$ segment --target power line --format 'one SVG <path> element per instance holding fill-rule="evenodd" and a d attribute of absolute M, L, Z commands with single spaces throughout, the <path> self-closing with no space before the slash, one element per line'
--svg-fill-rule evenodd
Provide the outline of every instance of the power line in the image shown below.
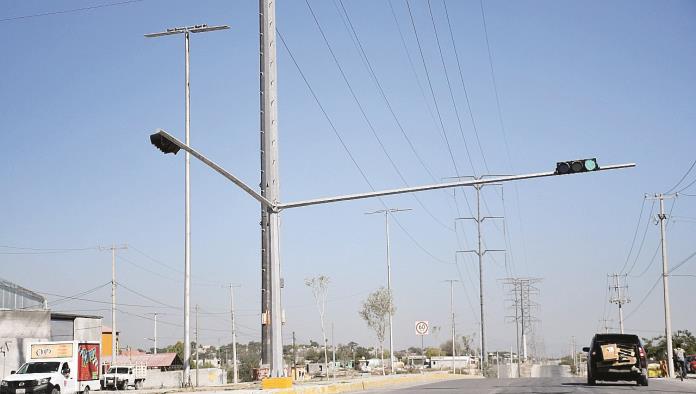
<path fill-rule="evenodd" d="M 123 1 L 103 4 L 99 5 L 78 8 L 66 10 L 46 12 L 19 16 L 0 19 L 0 22 L 5 22 L 10 21 L 27 19 L 39 17 L 71 13 L 80 12 L 102 8 L 110 7 L 135 3 L 141 2 L 145 0 L 126 0 L 128 1 Z"/>
<path fill-rule="evenodd" d="M 315 23 L 328 49 L 335 64 L 339 70 L 342 77 L 354 101 L 358 107 L 362 116 L 371 132 L 377 141 L 382 151 L 401 180 L 408 188 L 410 184 L 406 181 L 405 177 L 389 153 L 381 138 L 379 137 L 362 104 L 358 98 L 332 47 L 329 42 L 320 23 L 315 13 L 308 0 L 305 1 L 307 5 Z M 354 35 L 358 43 L 359 49 L 364 57 L 368 69 L 381 94 L 402 132 L 417 158 L 422 162 L 413 145 L 401 126 L 379 82 L 359 40 L 348 15 L 346 11 L 347 17 Z M 423 203 L 417 195 L 412 194 L 413 197 L 429 216 L 434 219 L 437 223 L 447 228 Z"/>
<path fill-rule="evenodd" d="M 653 199 L 650 212 L 646 221 L 645 229 L 642 237 L 640 245 L 637 252 L 634 260 L 630 268 L 625 274 L 630 274 L 633 270 L 635 266 L 642 251 L 643 247 L 645 243 L 646 237 L 650 222 L 650 218 L 653 214 L 655 201 Z"/>
<path fill-rule="evenodd" d="M 434 90 L 425 58 L 423 52 L 422 47 L 411 9 L 409 0 L 406 0 L 406 4 L 416 40 L 428 83 L 429 88 L 432 96 L 444 141 L 447 147 L 456 175 L 460 177 L 460 173 L 454 157 L 454 154 L 447 135 L 442 117 Z M 473 212 L 465 195 L 465 199 L 470 213 Z M 461 215 L 458 208 L 457 206 L 458 214 Z"/>
<path fill-rule="evenodd" d="M 483 0 L 479 0 L 483 27 L 489 63 L 489 66 L 496 102 L 497 113 L 505 147 L 506 154 L 508 159 L 508 165 L 511 170 L 513 168 L 511 155 L 507 138 L 507 133 L 502 114 L 502 107 L 500 103 L 500 99 L 492 56 L 487 26 L 486 17 Z M 526 245 L 524 235 L 525 233 L 523 227 L 522 213 L 520 205 L 519 191 L 516 184 L 513 187 L 515 191 L 515 196 L 518 213 L 518 222 L 520 229 L 520 234 L 523 251 L 523 260 L 526 265 Z"/>
<path fill-rule="evenodd" d="M 117 281 L 117 285 L 132 293 L 163 306 L 174 309 L 181 309 L 183 308 L 167 304 L 150 297 L 143 294 L 126 286 L 122 283 Z"/>
<path fill-rule="evenodd" d="M 627 265 L 631 257 L 639 229 L 642 219 L 646 200 L 647 199 L 643 198 L 639 214 L 630 248 L 629 247 L 629 252 L 623 265 L 619 272 L 623 272 Z M 654 209 L 654 200 L 652 209 Z M 648 216 L 648 224 L 649 220 L 650 216 Z"/>
<path fill-rule="evenodd" d="M 471 106 L 469 97 L 465 82 L 464 81 L 461 65 L 454 36 L 449 14 L 445 0 L 443 0 L 443 5 L 450 35 L 457 65 L 458 72 L 463 89 L 469 114 L 479 150 L 480 151 L 486 172 L 490 172 L 482 146 L 479 138 L 478 129 L 476 124 Z"/>
<path fill-rule="evenodd" d="M 650 289 L 646 294 L 638 305 L 628 314 L 627 315 L 625 319 L 626 320 L 631 317 L 634 313 L 638 311 L 658 284 L 660 280 L 663 277 L 660 274 Z"/>
<path fill-rule="evenodd" d="M 689 188 L 696 183 L 696 177 L 694 180 L 689 183 L 689 184 L 682 188 L 678 191 L 676 192 L 677 194 L 681 193 L 685 190 Z"/>
<path fill-rule="evenodd" d="M 447 69 L 441 44 L 440 43 L 439 36 L 433 14 L 430 0 L 428 0 L 427 3 L 429 13 L 435 36 L 436 42 L 442 65 L 446 82 L 457 120 L 458 126 L 464 145 L 466 154 L 473 173 L 476 177 L 477 174 L 468 146 L 464 133 L 458 107 L 457 106 L 449 76 Z"/>
<path fill-rule="evenodd" d="M 276 30 L 283 46 L 286 50 L 304 82 L 328 123 L 332 131 L 339 141 L 344 150 L 368 186 L 372 191 L 376 190 L 370 181 L 365 172 L 354 157 L 332 120 L 329 116 L 308 80 L 306 76 L 284 38 L 280 31 Z M 434 255 L 417 241 L 405 228 L 397 218 L 393 217 L 394 221 L 397 225 L 415 245 L 436 262 L 446 264 L 451 264 Z M 377 198 L 385 208 L 387 207 L 382 198 Z"/>
<path fill-rule="evenodd" d="M 74 248 L 45 248 L 23 247 L 8 245 L 0 245 L 0 249 L 1 248 L 16 250 L 16 252 L 12 252 L 0 251 L 0 255 L 30 255 L 51 254 L 55 254 L 70 253 L 88 251 L 94 250 L 98 250 L 98 247 Z"/>
<path fill-rule="evenodd" d="M 75 295 L 63 297 L 58 299 L 51 302 L 48 302 L 53 306 L 54 306 L 59 303 L 71 300 L 75 298 L 76 297 L 82 297 L 93 293 L 100 289 L 105 287 L 111 285 L 111 281 L 109 281 L 101 285 L 85 291 L 75 294 Z"/>
<path fill-rule="evenodd" d="M 669 194 L 681 184 L 684 180 L 690 173 L 693 169 L 696 164 L 696 160 L 695 159 L 689 168 L 686 172 L 675 185 L 671 188 L 664 194 Z"/>

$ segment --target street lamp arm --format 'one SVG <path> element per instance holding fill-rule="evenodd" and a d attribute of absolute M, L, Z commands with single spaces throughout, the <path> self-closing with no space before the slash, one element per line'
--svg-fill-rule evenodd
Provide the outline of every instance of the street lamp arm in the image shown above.
<path fill-rule="evenodd" d="M 497 177 L 484 179 L 460 181 L 441 183 L 387 190 L 320 198 L 287 203 L 281 203 L 277 205 L 277 209 L 284 209 L 346 201 L 377 197 L 400 194 L 457 187 L 482 185 L 534 178 L 538 178 L 559 175 L 554 171 L 547 172 Z M 603 166 L 594 171 L 599 171 L 619 169 L 635 167 L 636 163 L 621 164 Z"/>
<path fill-rule="evenodd" d="M 174 137 L 162 129 L 158 129 L 156 135 L 158 134 L 176 145 L 180 148 L 186 151 L 231 181 L 258 201 L 267 208 L 269 208 L 275 211 L 276 209 L 276 205 L 251 188 L 238 178 L 224 169 L 220 166 L 197 151 Z"/>

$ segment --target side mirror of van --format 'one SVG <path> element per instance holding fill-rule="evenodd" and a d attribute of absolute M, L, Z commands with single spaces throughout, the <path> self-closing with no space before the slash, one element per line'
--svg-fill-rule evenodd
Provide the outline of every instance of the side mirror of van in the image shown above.
<path fill-rule="evenodd" d="M 14 370 L 10 372 L 10 374 L 14 374 L 17 372 L 15 371 Z"/>
<path fill-rule="evenodd" d="M 589 352 L 590 350 L 590 348 L 588 347 L 583 347 L 582 350 L 584 352 Z"/>

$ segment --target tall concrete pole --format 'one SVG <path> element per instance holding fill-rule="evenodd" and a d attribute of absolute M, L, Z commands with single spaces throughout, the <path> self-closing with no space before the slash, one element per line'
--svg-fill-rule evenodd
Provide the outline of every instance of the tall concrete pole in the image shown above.
<path fill-rule="evenodd" d="M 276 36 L 275 9 L 275 0 L 259 0 L 260 42 L 260 125 L 261 147 L 261 195 L 276 205 L 279 201 L 278 144 Z M 279 235 L 279 213 L 277 207 L 263 207 L 261 220 L 262 234 L 262 312 L 265 317 L 262 322 L 262 363 L 270 365 L 270 377 L 280 377 L 285 375 L 283 361 L 280 280 Z"/>
<path fill-rule="evenodd" d="M 455 314 L 454 313 L 454 298 L 453 294 L 454 283 L 459 281 L 457 280 L 445 280 L 450 283 L 450 296 L 451 318 L 451 323 L 452 345 L 452 373 L 456 373 L 455 363 L 456 349 L 455 347 L 456 341 Z"/>
<path fill-rule="evenodd" d="M 157 338 L 157 318 L 158 314 L 156 313 L 154 313 L 154 349 L 153 353 L 156 354 L 157 354 L 157 349 L 158 345 Z"/>
<path fill-rule="evenodd" d="M 483 277 L 483 266 L 482 261 L 484 252 L 482 248 L 481 223 L 482 219 L 480 209 L 480 195 L 481 185 L 475 186 L 477 198 L 477 218 L 478 248 L 479 278 L 480 302 L 480 329 L 481 333 L 480 337 L 481 359 L 481 366 L 482 374 L 485 374 L 485 367 L 487 363 L 487 355 L 485 347 L 485 334 L 484 311 L 484 300 Z"/>
<path fill-rule="evenodd" d="M 234 289 L 234 286 L 230 283 L 230 294 L 231 314 L 232 336 L 232 342 L 233 364 L 233 383 L 236 384 L 238 383 L 238 373 L 237 356 L 236 337 L 235 314 Z"/>
<path fill-rule="evenodd" d="M 190 337 L 190 276 L 191 272 L 190 231 L 190 154 L 186 151 L 185 160 L 185 243 L 184 298 L 184 378 L 184 386 L 191 386 L 190 367 L 190 358 L 191 354 Z M 187 30 L 185 33 L 185 138 L 186 144 L 190 146 L 190 82 L 189 47 L 190 35 Z"/>
<path fill-rule="evenodd" d="M 117 347 L 116 324 L 116 282 L 115 259 L 115 252 L 116 248 L 115 244 L 111 246 L 112 258 L 112 282 L 111 291 L 112 305 L 111 309 L 112 327 L 112 356 L 111 360 L 112 362 L 112 366 L 116 364 Z"/>
<path fill-rule="evenodd" d="M 199 351 L 200 347 L 199 338 L 198 315 L 199 308 L 196 304 L 195 311 L 195 344 L 196 348 L 195 351 L 196 364 L 195 369 L 196 375 L 196 381 L 195 386 L 198 387 L 199 385 L 199 364 L 200 366 L 199 357 Z"/>
<path fill-rule="evenodd" d="M 663 276 L 663 292 L 664 304 L 665 326 L 665 332 L 667 341 L 667 349 L 668 371 L 670 377 L 674 377 L 673 347 L 672 338 L 671 313 L 669 294 L 669 275 L 667 249 L 666 228 L 666 216 L 664 210 L 664 195 L 660 194 L 656 196 L 659 200 L 660 206 L 660 213 L 658 217 L 660 221 L 661 242 L 663 269 L 662 278 Z"/>
<path fill-rule="evenodd" d="M 390 373 L 394 375 L 394 356 L 393 333 L 393 316 L 392 312 L 393 302 L 393 294 L 391 288 L 391 267 L 390 244 L 389 221 L 389 210 L 385 210 L 385 223 L 386 245 L 387 267 L 387 287 L 389 294 L 389 337 L 390 359 Z"/>
<path fill-rule="evenodd" d="M 385 217 L 385 229 L 386 249 L 387 271 L 387 289 L 390 295 L 389 316 L 389 338 L 390 360 L 390 364 L 391 374 L 395 373 L 394 358 L 393 329 L 393 316 L 392 312 L 393 302 L 393 295 L 391 287 L 391 255 L 390 238 L 389 215 L 393 213 L 413 210 L 409 208 L 387 208 L 387 209 L 370 212 L 366 212 L 365 214 L 369 215 L 373 214 L 384 213 Z"/>

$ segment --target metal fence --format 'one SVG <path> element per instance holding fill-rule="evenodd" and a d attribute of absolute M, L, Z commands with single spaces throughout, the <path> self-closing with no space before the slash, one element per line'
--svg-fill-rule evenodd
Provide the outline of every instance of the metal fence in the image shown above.
<path fill-rule="evenodd" d="M 25 288 L 0 278 L 0 309 L 11 310 L 42 310 L 47 309 L 47 305 L 46 298 Z"/>

